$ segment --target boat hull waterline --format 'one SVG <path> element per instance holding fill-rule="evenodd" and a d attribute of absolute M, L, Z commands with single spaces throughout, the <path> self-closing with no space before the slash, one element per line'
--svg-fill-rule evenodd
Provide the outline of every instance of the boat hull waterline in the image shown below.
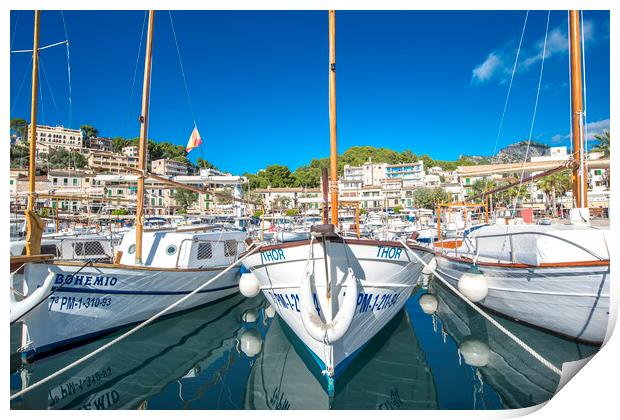
<path fill-rule="evenodd" d="M 280 316 L 311 352 L 319 368 L 325 373 L 331 372 L 331 379 L 336 379 L 351 361 L 356 353 L 400 311 L 416 285 L 423 265 L 399 243 L 378 241 L 329 239 L 324 241 L 307 241 L 267 246 L 245 260 L 243 264 L 256 276 L 261 290 Z M 357 281 L 357 295 L 352 320 L 343 335 L 333 343 L 328 340 L 320 341 L 308 331 L 304 323 L 303 301 L 304 295 L 301 286 L 305 272 L 312 272 L 312 305 L 323 322 L 338 316 L 339 311 L 344 309 L 350 267 Z M 425 250 L 416 249 L 420 256 L 428 262 L 433 255 Z M 331 300 L 327 296 L 328 279 L 331 286 Z"/>
<path fill-rule="evenodd" d="M 137 267 L 116 267 L 97 264 L 85 267 L 78 273 L 82 264 L 27 264 L 25 277 L 27 290 L 35 290 L 51 272 L 54 276 L 54 284 L 50 296 L 23 317 L 24 331 L 22 343 L 22 355 L 29 359 L 114 330 L 118 328 L 145 320 L 177 301 L 223 271 L 223 269 L 179 269 L 175 270 Z M 207 304 L 238 292 L 239 269 L 233 268 L 221 276 L 206 288 L 171 310 L 170 314 Z"/>
<path fill-rule="evenodd" d="M 488 295 L 479 303 L 485 307 L 506 316 L 564 336 L 588 343 L 602 343 L 606 334 L 609 316 L 609 281 L 610 269 L 609 264 L 560 265 L 509 267 L 508 265 L 479 263 L 478 267 L 488 281 Z M 437 255 L 437 270 L 452 286 L 457 287 L 459 278 L 473 266 L 472 262 Z"/>

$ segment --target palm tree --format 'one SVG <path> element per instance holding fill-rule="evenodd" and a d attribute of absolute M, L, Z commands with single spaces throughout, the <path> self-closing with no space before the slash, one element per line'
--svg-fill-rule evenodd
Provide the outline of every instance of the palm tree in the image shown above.
<path fill-rule="evenodd" d="M 22 142 L 27 140 L 27 136 L 26 132 L 27 132 L 28 125 L 27 121 L 21 118 L 12 118 L 10 121 L 10 128 L 17 136 L 21 137 Z"/>
<path fill-rule="evenodd" d="M 610 130 L 605 130 L 602 134 L 598 134 L 594 135 L 599 144 L 591 150 L 597 152 L 602 152 L 604 157 L 610 157 Z"/>
<path fill-rule="evenodd" d="M 571 181 L 567 171 L 559 173 L 553 174 L 542 179 L 537 184 L 538 188 L 545 193 L 552 203 L 554 216 L 557 215 L 557 195 L 563 196 L 571 187 Z"/>

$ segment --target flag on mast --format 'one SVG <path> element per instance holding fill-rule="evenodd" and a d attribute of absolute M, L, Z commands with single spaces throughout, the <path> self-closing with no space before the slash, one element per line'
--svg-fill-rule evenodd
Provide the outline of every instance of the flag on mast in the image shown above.
<path fill-rule="evenodd" d="M 197 128 L 198 127 L 194 127 L 187 144 L 186 151 L 188 153 L 193 149 L 197 147 L 202 144 L 202 140 Z"/>

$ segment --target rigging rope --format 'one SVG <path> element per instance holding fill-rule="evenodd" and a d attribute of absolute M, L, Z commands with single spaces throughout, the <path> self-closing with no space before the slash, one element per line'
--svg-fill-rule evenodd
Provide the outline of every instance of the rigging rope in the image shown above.
<path fill-rule="evenodd" d="M 25 71 L 17 93 L 13 101 L 13 103 L 11 107 L 11 114 L 12 114 L 22 89 L 24 83 L 27 77 L 27 76 L 32 73 L 28 70 L 30 69 L 32 65 L 33 57 L 31 56 L 30 58 L 29 65 L 27 66 Z"/>
<path fill-rule="evenodd" d="M 20 14 L 20 10 L 18 10 L 16 11 L 17 17 L 16 15 L 15 25 L 11 39 L 10 44 L 10 50 L 12 50 L 16 32 L 18 26 Z"/>
<path fill-rule="evenodd" d="M 432 267 L 419 256 L 403 241 L 399 240 L 401 244 L 419 260 L 419 262 L 432 272 L 434 276 L 438 279 L 467 304 L 470 306 L 488 321 L 511 339 L 528 353 L 550 370 L 559 376 L 562 376 L 562 371 L 550 362 L 503 326 L 496 320 L 471 301 L 441 276 L 436 269 Z"/>
<path fill-rule="evenodd" d="M 586 71 L 585 48 L 585 31 L 583 14 L 583 10 L 580 11 L 581 17 L 581 41 L 583 78 L 582 82 L 583 86 L 583 105 L 581 119 L 583 131 L 582 134 L 582 138 L 580 154 L 580 170 L 583 172 L 580 177 L 587 177 L 586 161 L 587 157 L 586 155 L 588 148 L 588 139 L 587 116 L 587 108 Z M 587 207 L 587 203 L 581 203 Z"/>
<path fill-rule="evenodd" d="M 72 90 L 71 77 L 70 56 L 70 52 L 69 39 L 63 12 L 64 11 L 60 10 L 66 40 L 67 61 L 68 81 L 69 95 L 68 99 L 69 107 L 69 127 L 72 128 Z"/>
<path fill-rule="evenodd" d="M 200 286 L 188 294 L 131 329 L 120 336 L 79 359 L 73 362 L 61 369 L 33 384 L 26 387 L 10 396 L 11 401 L 46 383 L 71 369 L 76 366 L 88 360 L 120 341 L 151 323 L 168 312 L 172 309 L 184 302 L 229 271 L 239 263 L 240 263 L 260 249 L 260 246 L 256 246 L 242 257 L 234 262 L 214 277 L 206 281 Z"/>
<path fill-rule="evenodd" d="M 550 18 L 550 9 L 548 12 L 546 26 L 543 48 L 541 59 L 541 65 L 534 108 L 529 132 L 526 151 L 523 162 L 521 172 L 520 181 L 517 189 L 512 211 L 513 215 L 516 210 L 516 204 L 518 199 L 521 194 L 521 185 L 522 187 L 525 171 L 525 166 L 528 159 L 531 143 L 531 139 L 535 122 L 539 100 L 539 98 L 542 82 L 547 45 L 548 33 Z"/>
<path fill-rule="evenodd" d="M 62 124 L 62 119 L 53 94 L 52 88 L 46 73 L 43 62 L 42 57 L 39 57 L 39 60 L 41 67 L 44 79 L 46 81 L 51 97 L 54 108 L 57 114 L 58 119 Z"/>
<path fill-rule="evenodd" d="M 141 31 L 139 47 L 136 59 L 130 93 L 127 118 L 127 126 L 130 122 L 131 110 L 131 105 L 132 105 L 135 88 L 135 83 L 137 75 L 137 71 L 142 47 L 142 43 L 144 36 L 144 31 L 146 23 L 146 19 L 149 12 L 145 11 L 143 21 L 142 29 Z"/>
<path fill-rule="evenodd" d="M 516 55 L 508 88 L 503 110 L 498 131 L 494 148 L 493 155 L 491 156 L 495 157 L 499 140 L 500 138 L 504 120 L 507 109 L 508 104 L 511 91 L 516 70 L 521 49 L 528 18 L 529 14 L 529 9 L 526 13 L 524 20 L 520 38 L 518 47 Z"/>
<path fill-rule="evenodd" d="M 190 97 L 188 85 L 181 57 L 180 49 L 179 47 L 175 29 L 171 13 L 169 9 L 169 16 L 172 29 L 173 36 L 175 43 L 177 54 L 180 66 L 185 89 L 186 96 L 188 101 L 188 103 L 195 127 L 196 127 L 196 121 L 195 114 Z"/>

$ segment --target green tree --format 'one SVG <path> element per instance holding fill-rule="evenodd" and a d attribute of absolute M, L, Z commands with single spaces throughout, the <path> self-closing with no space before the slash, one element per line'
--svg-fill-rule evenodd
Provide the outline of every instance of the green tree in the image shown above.
<path fill-rule="evenodd" d="M 86 139 L 88 139 L 92 137 L 97 137 L 99 133 L 98 129 L 92 126 L 88 125 L 81 125 L 80 128 L 82 132 L 83 132 Z"/>
<path fill-rule="evenodd" d="M 10 121 L 10 128 L 17 136 L 21 137 L 22 141 L 26 141 L 28 137 L 27 135 L 28 123 L 25 119 L 19 118 L 12 118 Z"/>
<path fill-rule="evenodd" d="M 403 212 L 403 207 L 400 205 L 396 205 L 393 209 L 393 210 L 395 214 L 399 214 Z"/>
<path fill-rule="evenodd" d="M 604 157 L 610 157 L 610 130 L 606 130 L 601 134 L 597 134 L 594 136 L 598 142 L 597 146 L 592 149 L 591 151 L 602 152 Z"/>
<path fill-rule="evenodd" d="M 112 151 L 117 153 L 121 153 L 123 148 L 124 147 L 125 147 L 129 144 L 129 140 L 126 139 L 122 137 L 116 137 L 112 139 Z"/>
<path fill-rule="evenodd" d="M 218 168 L 207 160 L 201 158 L 197 158 L 196 163 L 196 167 L 200 169 L 211 169 L 218 170 Z"/>
<path fill-rule="evenodd" d="M 27 167 L 29 164 L 29 148 L 21 145 L 11 145 L 10 150 L 10 164 L 11 168 L 16 168 Z"/>
<path fill-rule="evenodd" d="M 448 197 L 447 193 L 441 188 L 436 188 L 420 187 L 413 190 L 413 199 L 416 207 L 419 208 L 434 209 L 438 203 L 447 201 Z"/>
<path fill-rule="evenodd" d="M 185 211 L 195 203 L 198 201 L 198 194 L 189 190 L 182 188 L 180 188 L 175 191 L 174 197 L 177 204 L 179 206 Z"/>
<path fill-rule="evenodd" d="M 278 196 L 278 197 L 274 199 L 272 203 L 272 207 L 276 210 L 282 210 L 287 209 L 291 202 L 291 198 L 284 196 Z"/>
<path fill-rule="evenodd" d="M 51 152 L 49 156 L 48 162 L 50 167 L 55 169 L 78 168 L 84 168 L 88 164 L 87 160 L 84 156 L 77 152 L 73 152 L 68 150 L 64 148 L 59 148 Z"/>
<path fill-rule="evenodd" d="M 550 175 L 541 179 L 537 182 L 537 186 L 547 197 L 550 202 L 551 200 L 554 215 L 556 215 L 557 209 L 557 196 L 563 196 L 571 187 L 571 179 L 568 171 L 564 171 Z"/>
<path fill-rule="evenodd" d="M 124 208 L 119 208 L 111 211 L 111 215 L 116 216 L 128 215 L 128 210 Z"/>
<path fill-rule="evenodd" d="M 285 211 L 285 215 L 288 216 L 296 216 L 300 214 L 300 210 L 296 208 L 292 208 L 294 209 L 288 209 Z"/>

